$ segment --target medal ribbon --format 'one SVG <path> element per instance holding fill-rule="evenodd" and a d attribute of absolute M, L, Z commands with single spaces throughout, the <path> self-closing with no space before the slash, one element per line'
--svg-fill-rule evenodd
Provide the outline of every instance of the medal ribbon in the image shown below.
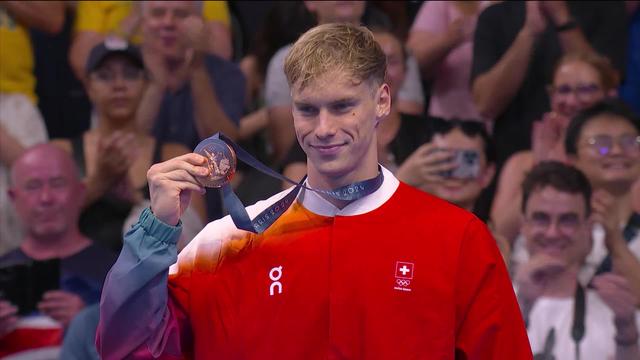
<path fill-rule="evenodd" d="M 200 142 L 196 148 L 201 148 L 212 142 L 223 142 L 233 149 L 240 160 L 264 174 L 295 185 L 293 189 L 282 198 L 257 215 L 254 219 L 250 218 L 244 206 L 233 190 L 231 185 L 227 182 L 222 187 L 224 204 L 237 228 L 259 234 L 263 232 L 277 220 L 290 206 L 296 198 L 301 188 L 321 194 L 325 194 L 337 200 L 350 201 L 362 198 L 376 191 L 382 185 L 383 177 L 381 169 L 376 177 L 331 190 L 312 189 L 304 185 L 305 177 L 299 183 L 278 173 L 265 165 L 221 133 L 217 133 L 212 136 Z"/>

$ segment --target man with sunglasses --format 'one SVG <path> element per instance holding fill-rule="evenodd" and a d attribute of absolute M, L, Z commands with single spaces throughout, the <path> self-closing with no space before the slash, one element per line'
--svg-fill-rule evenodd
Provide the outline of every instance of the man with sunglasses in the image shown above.
<path fill-rule="evenodd" d="M 613 359 L 639 359 L 638 327 L 640 323 L 640 315 L 635 306 L 637 301 L 628 279 L 620 274 L 616 263 L 616 272 L 599 275 L 589 282 L 582 281 L 578 275 L 591 249 L 592 243 L 591 235 L 592 221 L 599 219 L 598 209 L 591 205 L 591 187 L 585 175 L 575 168 L 555 161 L 546 161 L 535 166 L 527 176 L 523 184 L 523 223 L 522 232 L 526 239 L 526 246 L 531 256 L 529 260 L 519 267 L 515 275 L 515 284 L 523 316 L 528 325 L 528 333 L 535 359 Z"/>

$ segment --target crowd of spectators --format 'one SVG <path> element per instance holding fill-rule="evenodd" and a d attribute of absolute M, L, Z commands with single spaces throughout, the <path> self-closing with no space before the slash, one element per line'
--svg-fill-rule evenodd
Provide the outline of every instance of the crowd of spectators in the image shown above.
<path fill-rule="evenodd" d="M 344 22 L 367 25 L 387 57 L 387 79 L 393 101 L 391 112 L 377 127 L 378 161 L 400 180 L 470 211 L 488 224 L 512 276 L 534 355 L 546 359 L 639 359 L 640 314 L 640 1 L 577 2 L 553 1 L 259 1 L 0 1 L 0 353 L 0 357 L 48 359 L 98 358 L 92 345 L 100 290 L 106 274 L 122 246 L 122 236 L 150 201 L 146 174 L 151 165 L 192 151 L 198 142 L 220 131 L 271 167 L 298 181 L 306 174 L 306 156 L 295 137 L 290 92 L 283 69 L 285 56 L 298 36 L 319 23 Z M 209 222 L 225 215 L 220 190 L 208 189 L 205 195 L 195 197 L 183 219 L 182 248 Z M 246 206 L 292 185 L 265 177 L 241 163 L 231 183 Z M 55 268 L 48 283 L 33 278 L 39 267 Z"/>

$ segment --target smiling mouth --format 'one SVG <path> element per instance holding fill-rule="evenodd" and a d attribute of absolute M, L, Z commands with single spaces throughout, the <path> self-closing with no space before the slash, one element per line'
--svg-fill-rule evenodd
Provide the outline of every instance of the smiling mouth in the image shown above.
<path fill-rule="evenodd" d="M 340 149 L 346 144 L 334 144 L 330 145 L 311 145 L 311 147 L 321 154 L 324 154 L 329 155 L 334 154 L 340 151 Z"/>
<path fill-rule="evenodd" d="M 541 251 L 549 253 L 558 253 L 563 251 L 567 249 L 569 245 L 568 241 L 553 240 L 553 241 L 544 240 L 540 240 L 536 242 L 537 246 Z"/>
<path fill-rule="evenodd" d="M 626 170 L 630 168 L 630 165 L 627 163 L 621 163 L 618 162 L 614 163 L 605 163 L 602 165 L 603 169 L 610 170 Z"/>

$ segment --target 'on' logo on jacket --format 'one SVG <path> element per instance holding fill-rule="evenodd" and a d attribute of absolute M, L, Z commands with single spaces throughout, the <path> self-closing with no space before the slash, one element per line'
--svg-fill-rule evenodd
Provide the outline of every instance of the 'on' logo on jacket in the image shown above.
<path fill-rule="evenodd" d="M 269 288 L 269 292 L 270 296 L 274 296 L 277 290 L 277 294 L 282 294 L 283 288 L 282 284 L 280 281 L 281 278 L 283 273 L 283 268 L 282 266 L 278 266 L 272 268 L 269 273 L 269 278 L 271 281 L 270 287 Z"/>

